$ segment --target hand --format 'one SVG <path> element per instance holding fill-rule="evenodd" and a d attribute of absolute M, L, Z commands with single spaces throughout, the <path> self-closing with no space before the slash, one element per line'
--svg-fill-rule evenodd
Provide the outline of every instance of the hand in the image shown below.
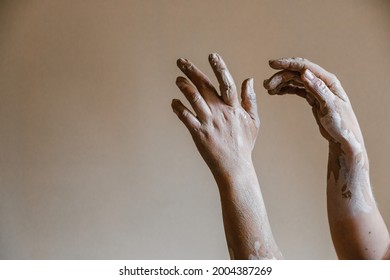
<path fill-rule="evenodd" d="M 364 144 L 363 139 L 358 122 L 354 113 L 350 102 L 345 92 L 336 76 L 330 73 L 321 67 L 303 58 L 284 58 L 276 60 L 270 60 L 270 66 L 275 69 L 281 70 L 274 75 L 269 79 L 264 81 L 264 86 L 271 95 L 295 94 L 305 98 L 312 107 L 312 110 L 324 138 L 333 143 L 341 144 L 341 147 L 347 150 L 361 150 Z"/>
<path fill-rule="evenodd" d="M 178 59 L 177 64 L 180 69 L 188 78 L 178 76 L 176 83 L 193 108 L 195 115 L 177 99 L 172 100 L 172 109 L 188 129 L 192 136 L 197 148 L 214 175 L 228 174 L 238 166 L 251 162 L 251 155 L 258 132 L 260 121 L 257 113 L 256 96 L 253 87 L 253 79 L 247 79 L 242 83 L 241 96 L 242 100 L 240 104 L 235 84 L 222 58 L 217 54 L 210 54 L 209 61 L 219 83 L 220 95 L 207 77 L 196 66 L 186 59 Z"/>

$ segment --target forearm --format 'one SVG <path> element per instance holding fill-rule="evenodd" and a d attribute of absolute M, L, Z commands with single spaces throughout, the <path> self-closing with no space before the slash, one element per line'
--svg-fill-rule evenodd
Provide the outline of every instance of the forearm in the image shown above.
<path fill-rule="evenodd" d="M 331 232 L 334 245 L 339 258 L 344 259 L 377 259 L 382 258 L 389 244 L 389 235 L 387 229 L 376 205 L 371 188 L 369 174 L 369 166 L 368 159 L 363 140 L 359 140 L 353 145 L 330 143 L 329 150 L 327 196 L 328 214 Z"/>
<path fill-rule="evenodd" d="M 237 167 L 229 172 L 213 172 L 215 178 L 219 188 L 225 232 L 230 256 L 233 259 L 280 259 L 282 256 L 273 237 L 255 170 L 251 161 L 236 165 Z"/>

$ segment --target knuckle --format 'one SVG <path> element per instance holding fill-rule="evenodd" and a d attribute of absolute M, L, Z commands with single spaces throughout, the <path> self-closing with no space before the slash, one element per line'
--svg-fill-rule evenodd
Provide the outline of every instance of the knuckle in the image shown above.
<path fill-rule="evenodd" d="M 314 84 L 315 88 L 318 90 L 324 91 L 323 90 L 325 89 L 325 85 L 323 81 L 319 79 L 317 79 Z"/>
<path fill-rule="evenodd" d="M 235 85 L 230 81 L 226 81 L 228 82 L 223 83 L 221 86 L 220 90 L 227 93 L 228 95 L 234 92 L 235 92 Z"/>
<path fill-rule="evenodd" d="M 225 91 L 230 92 L 233 90 L 233 85 L 230 83 L 225 83 L 227 84 L 223 84 L 223 87 Z"/>
<path fill-rule="evenodd" d="M 341 85 L 340 81 L 337 77 L 336 75 L 332 74 L 330 76 L 331 83 L 330 88 L 333 89 L 339 88 Z"/>
<path fill-rule="evenodd" d="M 304 70 L 308 68 L 308 66 L 311 62 L 308 59 L 300 57 L 294 57 L 291 63 L 292 63 L 291 66 L 295 68 L 300 70 Z"/>
<path fill-rule="evenodd" d="M 196 104 L 200 102 L 201 98 L 200 94 L 196 92 L 193 92 L 191 93 L 189 98 L 191 103 Z"/>
<path fill-rule="evenodd" d="M 202 79 L 200 85 L 201 89 L 204 90 L 209 90 L 213 88 L 213 86 L 210 80 L 206 77 Z"/>
<path fill-rule="evenodd" d="M 179 117 L 182 119 L 187 119 L 188 117 L 188 112 L 184 110 L 181 110 L 179 113 Z"/>
<path fill-rule="evenodd" d="M 188 72 L 192 72 L 194 69 L 194 65 L 191 63 L 187 63 L 186 65 L 185 63 L 184 69 Z"/>
<path fill-rule="evenodd" d="M 295 69 L 303 69 L 304 67 L 304 63 L 303 65 L 302 61 L 296 60 L 294 60 L 290 62 L 290 66 Z"/>
<path fill-rule="evenodd" d="M 333 96 L 330 91 L 326 84 L 321 80 L 319 78 L 316 82 L 315 80 L 314 87 L 313 85 L 315 91 L 319 93 L 323 96 L 327 96 L 325 97 L 329 98 Z"/>

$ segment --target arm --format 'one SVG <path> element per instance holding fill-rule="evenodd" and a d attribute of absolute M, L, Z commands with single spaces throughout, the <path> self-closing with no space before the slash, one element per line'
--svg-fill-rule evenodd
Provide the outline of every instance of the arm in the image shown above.
<path fill-rule="evenodd" d="M 327 183 L 327 199 L 328 217 L 332 238 L 339 259 L 379 259 L 385 257 L 390 243 L 389 233 L 378 209 L 372 193 L 369 175 L 369 163 L 363 137 L 357 120 L 347 95 L 336 77 L 319 66 L 305 59 L 299 58 L 287 58 L 270 61 L 270 67 L 281 70 L 268 80 L 264 81 L 264 85 L 270 94 L 276 94 L 280 95 L 290 93 L 296 94 L 306 99 L 310 105 L 322 135 L 329 143 L 329 153 Z"/>
<path fill-rule="evenodd" d="M 207 77 L 188 60 L 179 59 L 177 63 L 179 68 L 188 78 L 178 77 L 176 83 L 193 108 L 195 115 L 177 99 L 172 101 L 173 110 L 188 129 L 201 155 L 209 167 L 216 181 L 220 194 L 225 232 L 230 255 L 232 259 L 260 259 L 281 258 L 281 255 L 273 238 L 256 174 L 252 162 L 251 155 L 257 135 L 260 122 L 257 112 L 256 98 L 253 88 L 253 80 L 249 79 L 243 82 L 241 92 L 242 100 L 240 104 L 235 84 L 222 58 L 216 54 L 211 54 L 208 60 L 218 80 L 220 88 L 220 96 Z"/>

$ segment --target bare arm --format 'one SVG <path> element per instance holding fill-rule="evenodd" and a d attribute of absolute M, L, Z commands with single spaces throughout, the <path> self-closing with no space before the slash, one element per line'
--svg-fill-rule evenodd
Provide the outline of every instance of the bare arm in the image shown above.
<path fill-rule="evenodd" d="M 211 54 L 208 59 L 219 83 L 220 95 L 206 76 L 189 61 L 184 59 L 179 59 L 177 63 L 179 68 L 187 77 L 178 77 L 176 83 L 193 108 L 195 115 L 177 99 L 172 100 L 172 108 L 190 132 L 197 148 L 210 169 L 216 181 L 220 194 L 225 232 L 231 259 L 261 259 L 282 258 L 272 235 L 258 181 L 252 162 L 251 155 L 257 135 L 260 123 L 257 111 L 256 99 L 253 87 L 253 80 L 249 79 L 243 82 L 241 92 L 242 101 L 240 103 L 234 81 L 221 57 L 216 54 Z"/>
<path fill-rule="evenodd" d="M 276 94 L 280 95 L 289 93 L 296 94 L 306 99 L 311 106 L 322 136 L 329 141 L 329 152 L 327 186 L 327 196 L 328 216 L 333 242 L 339 259 L 376 259 L 385 258 L 390 243 L 389 234 L 372 194 L 369 175 L 369 163 L 363 137 L 357 120 L 347 95 L 336 77 L 319 66 L 305 59 L 299 58 L 287 58 L 270 61 L 270 66 L 275 69 L 281 70 L 268 80 L 264 81 L 264 85 L 270 94 Z"/>

